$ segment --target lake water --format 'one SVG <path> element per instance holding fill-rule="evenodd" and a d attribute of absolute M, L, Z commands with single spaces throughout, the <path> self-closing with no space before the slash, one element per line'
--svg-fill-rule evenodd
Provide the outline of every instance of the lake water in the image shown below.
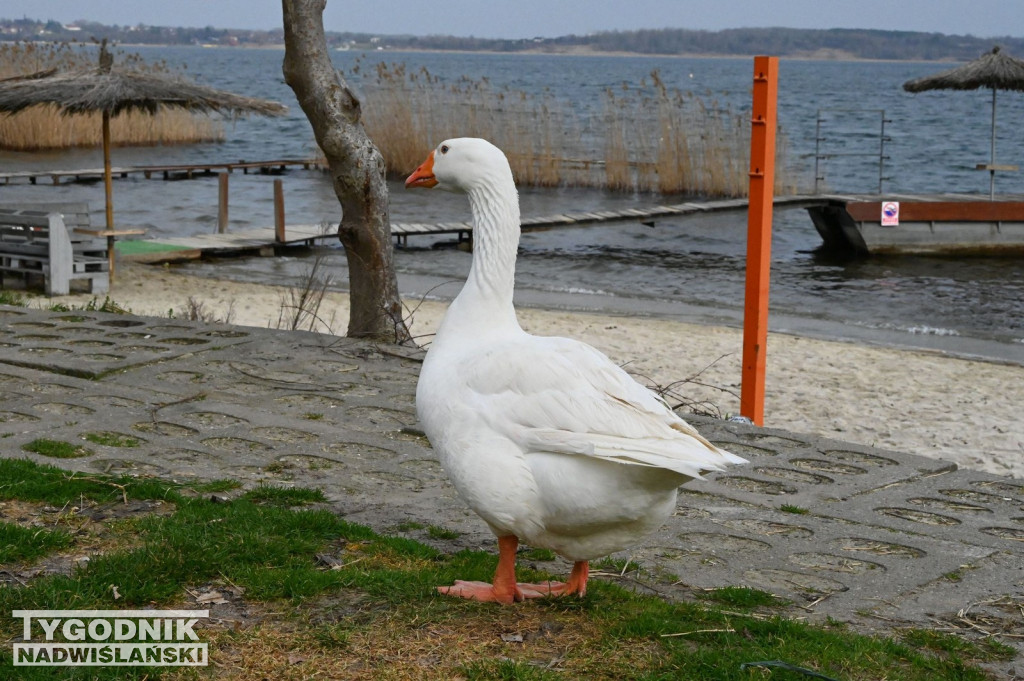
<path fill-rule="evenodd" d="M 777 210 L 773 234 L 772 327 L 777 330 L 918 347 L 1024 362 L 1024 260 L 1017 258 L 955 259 L 910 257 L 834 262 L 814 253 L 821 241 L 803 209 Z M 901 91 L 903 81 L 947 68 L 935 63 L 780 61 L 779 119 L 800 189 L 812 189 L 818 114 L 824 119 L 822 151 L 835 155 L 822 167 L 823 187 L 831 191 L 870 192 L 877 191 L 880 110 L 887 119 L 883 191 L 988 193 L 988 175 L 973 168 L 989 159 L 991 92 L 936 92 L 911 95 Z M 524 234 L 519 265 L 519 299 L 524 303 L 664 315 L 686 320 L 738 324 L 742 311 L 746 217 L 740 213 L 659 220 L 652 229 L 635 223 Z M 443 82 L 487 77 L 494 87 L 549 94 L 571 106 L 581 121 L 600 114 L 604 90 L 625 83 L 637 84 L 655 68 L 669 87 L 690 91 L 738 112 L 749 110 L 752 60 L 637 57 L 554 57 L 530 55 L 335 52 L 336 63 L 347 70 L 358 58 L 369 67 L 376 61 L 404 62 L 412 71 L 424 66 Z M 315 154 L 311 131 L 281 73 L 282 51 L 176 47 L 137 49 L 146 58 L 187 65 L 187 73 L 207 85 L 287 103 L 292 111 L 282 119 L 248 119 L 227 124 L 223 144 L 114 150 L 114 165 L 304 158 Z M 114 182 L 117 224 L 147 227 L 150 236 L 204 233 L 216 230 L 217 183 L 210 180 L 166 182 L 137 178 Z M 395 253 L 401 289 L 405 295 L 454 296 L 468 268 L 469 255 L 422 238 Z M 650 195 L 614 194 L 585 189 L 527 190 L 522 190 L 523 215 L 651 205 L 675 200 Z M 327 177 L 316 171 L 291 171 L 283 177 L 289 223 L 337 223 L 339 210 Z M 252 258 L 188 265 L 197 273 L 279 283 L 301 277 L 309 266 L 306 257 Z M 263 175 L 231 175 L 231 229 L 270 225 L 273 221 L 271 180 Z M 463 197 L 406 191 L 396 184 L 391 191 L 393 221 L 466 219 L 469 210 Z M 97 224 L 103 223 L 100 185 L 34 186 L 19 184 L 0 187 L 0 201 L 89 201 Z M 1000 92 L 997 162 L 1024 165 L 1024 138 L 1017 125 L 1024 115 L 1024 95 Z M 5 169 L 100 167 L 98 149 L 66 152 L 0 153 L 0 163 Z M 1024 194 L 1024 173 L 997 175 L 997 192 Z M 330 254 L 332 277 L 343 286 L 347 279 L 342 253 Z M 424 139 L 424 153 L 438 141 Z"/>

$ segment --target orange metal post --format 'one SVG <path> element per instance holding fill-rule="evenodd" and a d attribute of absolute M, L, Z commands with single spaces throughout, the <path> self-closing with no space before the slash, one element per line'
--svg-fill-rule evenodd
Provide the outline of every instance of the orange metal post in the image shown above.
<path fill-rule="evenodd" d="M 745 295 L 740 412 L 758 425 L 763 425 L 768 316 L 775 152 L 778 57 L 759 56 L 754 61 L 753 97 L 749 194 L 747 263 Z"/>

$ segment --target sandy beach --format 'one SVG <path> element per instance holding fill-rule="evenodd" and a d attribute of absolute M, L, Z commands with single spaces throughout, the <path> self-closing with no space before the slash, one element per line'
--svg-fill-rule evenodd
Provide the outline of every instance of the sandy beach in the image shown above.
<path fill-rule="evenodd" d="M 769 336 L 765 425 L 952 461 L 964 467 L 1024 478 L 1024 425 L 1020 413 L 1024 367 L 954 358 L 939 354 L 773 334 Z M 521 325 L 532 334 L 569 336 L 593 344 L 649 385 L 664 386 L 685 380 L 674 391 L 688 402 L 702 403 L 710 411 L 725 415 L 739 412 L 741 331 L 737 329 L 689 324 L 670 320 L 519 308 Z M 279 328 L 283 304 L 287 306 L 292 294 L 287 288 L 191 276 L 186 268 L 121 263 L 109 296 L 119 305 L 139 315 L 189 317 L 190 298 L 208 319 L 264 328 Z M 446 303 L 409 301 L 412 333 L 425 345 L 442 317 Z M 348 300 L 344 293 L 327 293 L 315 331 L 343 335 L 347 326 Z M 89 293 L 53 299 L 33 298 L 33 307 L 57 302 L 82 307 L 95 298 Z"/>

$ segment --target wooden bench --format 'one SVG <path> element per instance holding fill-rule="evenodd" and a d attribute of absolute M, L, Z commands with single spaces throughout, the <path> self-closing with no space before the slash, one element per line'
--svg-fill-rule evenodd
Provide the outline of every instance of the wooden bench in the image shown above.
<path fill-rule="evenodd" d="M 27 286 L 34 280 L 42 279 L 47 296 L 70 294 L 71 281 L 84 280 L 92 294 L 108 292 L 110 282 L 108 240 L 75 230 L 89 228 L 89 212 L 86 204 L 28 204 L 8 205 L 0 204 L 0 275 L 4 280 L 9 275 L 21 276 Z"/>

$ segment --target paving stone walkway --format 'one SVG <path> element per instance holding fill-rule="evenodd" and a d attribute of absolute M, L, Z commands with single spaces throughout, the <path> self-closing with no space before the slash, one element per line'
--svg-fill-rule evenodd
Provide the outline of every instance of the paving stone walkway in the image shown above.
<path fill-rule="evenodd" d="M 82 471 L 157 475 L 181 480 L 231 478 L 250 486 L 263 482 L 322 487 L 333 507 L 349 519 L 386 532 L 407 521 L 455 529 L 460 538 L 445 543 L 414 531 L 411 535 L 447 549 L 494 547 L 485 525 L 456 497 L 415 419 L 414 392 L 422 352 L 321 335 L 92 312 L 52 312 L 0 306 L 0 456 L 29 458 Z M 750 460 L 750 464 L 684 487 L 676 514 L 665 527 L 627 555 L 652 575 L 645 586 L 668 597 L 684 596 L 696 589 L 746 584 L 793 601 L 796 614 L 817 622 L 829 616 L 868 630 L 914 625 L 995 635 L 1024 652 L 1024 482 L 962 469 L 942 461 L 798 434 L 697 417 L 689 418 L 709 439 Z M 22 451 L 22 445 L 38 437 L 77 442 L 87 433 L 114 433 L 137 439 L 139 447 L 90 446 L 93 456 L 56 461 Z M 1024 662 L 1009 662 L 996 671 L 1011 679 Z"/>

